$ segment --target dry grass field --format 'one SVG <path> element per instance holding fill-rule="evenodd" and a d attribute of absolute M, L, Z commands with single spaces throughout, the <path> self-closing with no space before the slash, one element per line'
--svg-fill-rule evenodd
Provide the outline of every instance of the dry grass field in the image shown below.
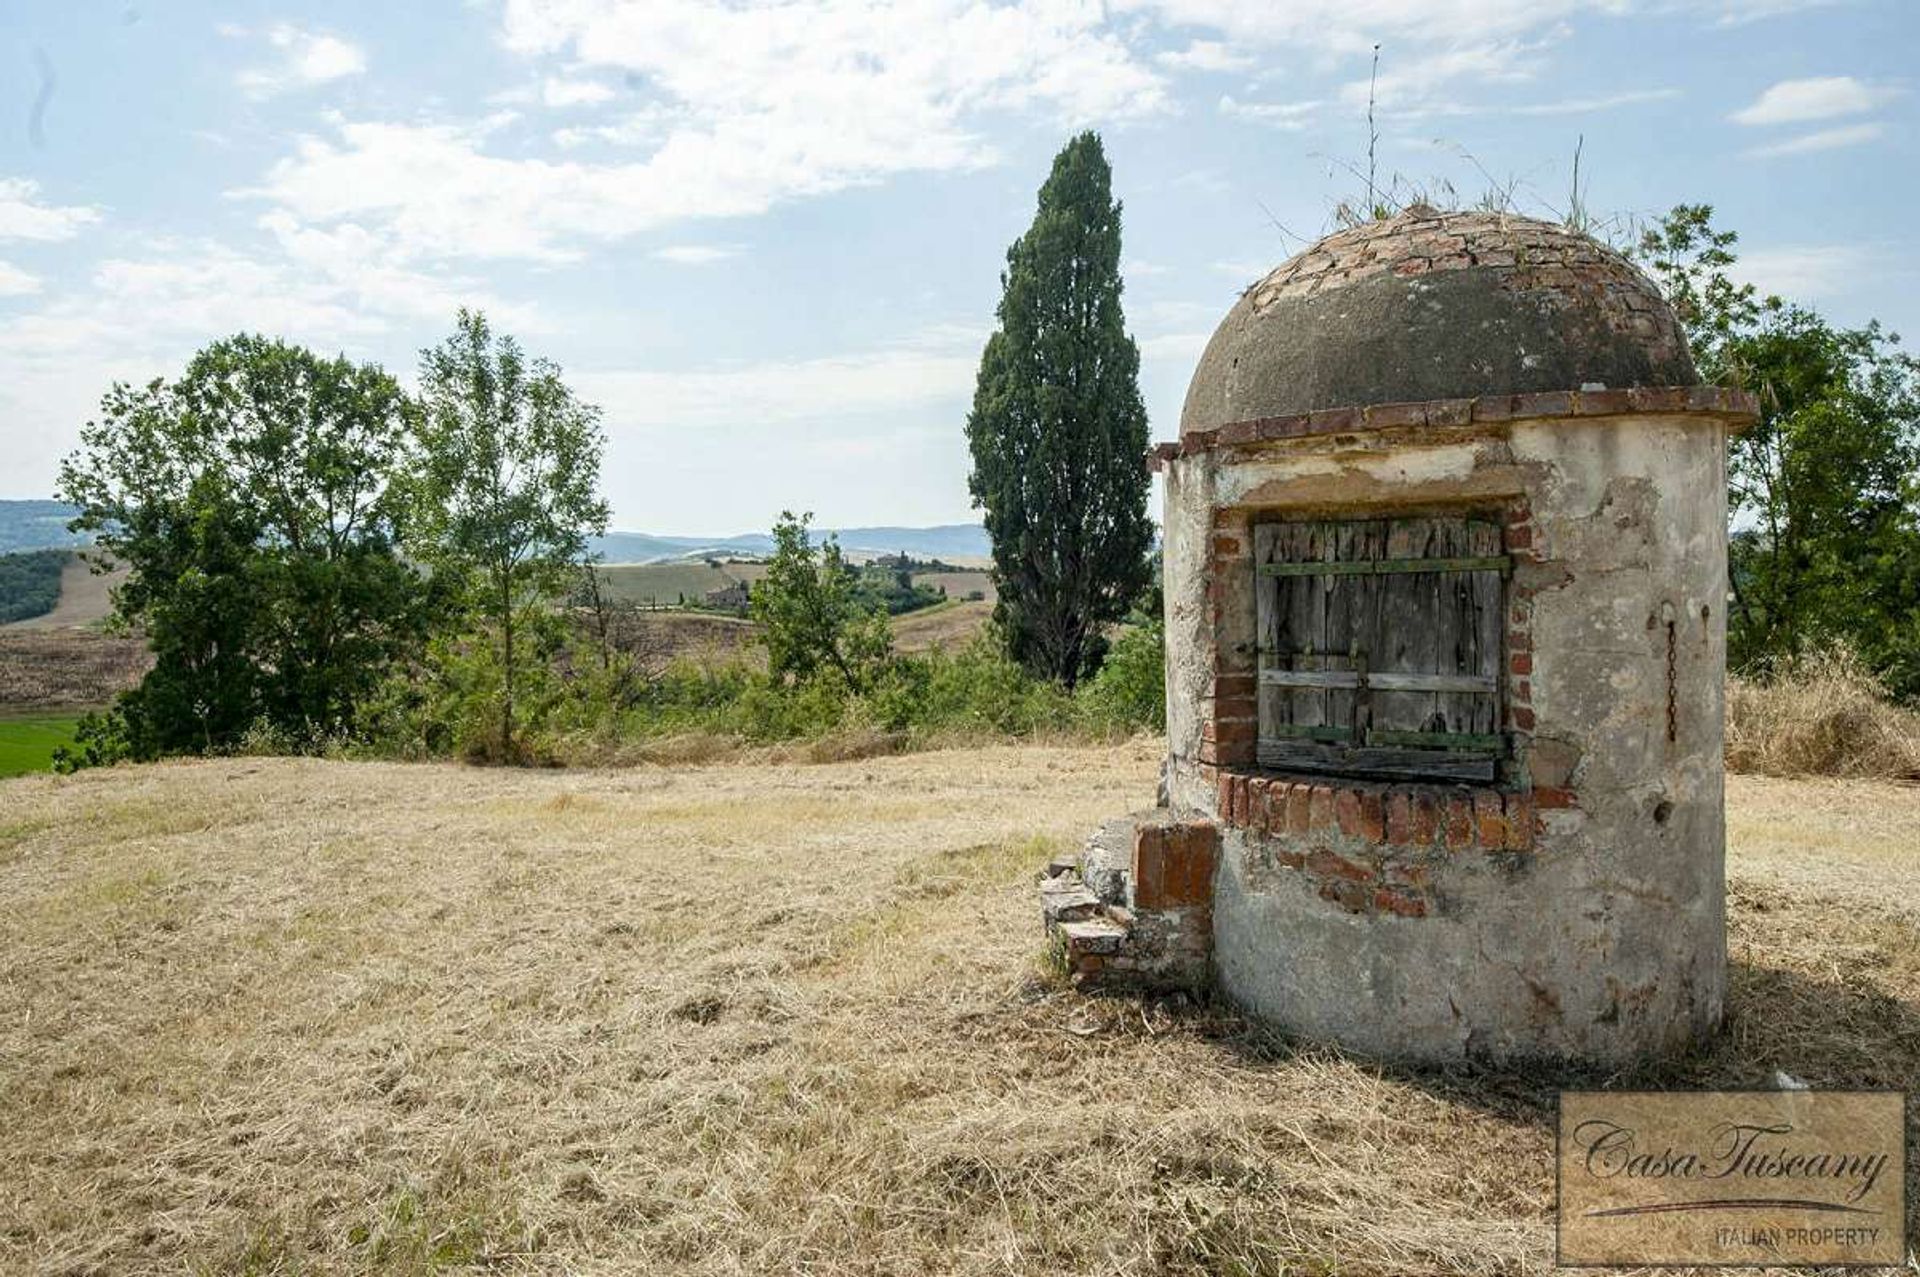
<path fill-rule="evenodd" d="M 11 625 L 0 630 L 0 710 L 98 707 L 109 702 L 120 692 L 136 685 L 153 662 L 143 639 L 108 635 L 84 629 L 38 629 Z"/>
<path fill-rule="evenodd" d="M 945 604 L 892 618 L 895 648 L 904 652 L 919 652 L 937 648 L 951 650 L 963 647 L 977 635 L 991 618 L 994 606 L 991 602 L 973 601 L 951 601 Z"/>
<path fill-rule="evenodd" d="M 576 772 L 240 759 L 0 782 L 0 1271 L 47 1273 L 539 1272 L 1530 1273 L 1550 1269 L 1554 1088 L 1608 1082 L 1769 1086 L 1780 1069 L 1820 1086 L 1913 1086 L 1920 1064 L 1920 790 L 1872 782 L 1731 780 L 1733 1009 L 1718 1047 L 1632 1078 L 1559 1071 L 1408 1070 L 1287 1044 L 1216 1008 L 1068 993 L 1043 968 L 1032 876 L 1051 850 L 1075 843 L 1097 819 L 1151 799 L 1157 743 L 1102 748 L 1002 747 L 836 763 Z"/>

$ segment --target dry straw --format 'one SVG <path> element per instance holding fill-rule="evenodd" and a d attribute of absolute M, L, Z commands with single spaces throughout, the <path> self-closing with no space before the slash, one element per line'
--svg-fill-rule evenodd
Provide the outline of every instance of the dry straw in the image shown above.
<path fill-rule="evenodd" d="M 1855 657 L 1842 649 L 1817 653 L 1769 681 L 1730 679 L 1727 694 L 1726 755 L 1729 768 L 1754 774 L 1920 779 L 1920 714 L 1891 703 L 1880 685 Z"/>
<path fill-rule="evenodd" d="M 245 758 L 0 782 L 0 1272 L 1072 1273 L 1543 1273 L 1551 1267 L 1552 1099 L 1558 1085 L 1768 1086 L 1780 1070 L 1817 1085 L 1911 1087 L 1920 1073 L 1920 947 L 1914 937 L 1920 790 L 1861 782 L 1730 779 L 1733 994 L 1727 1037 L 1711 1051 L 1632 1077 L 1544 1069 L 1407 1070 L 1286 1043 L 1217 1006 L 1072 995 L 1044 973 L 1032 876 L 1049 854 L 1152 793 L 1159 746 L 999 747 L 856 759 L 563 772 Z"/>

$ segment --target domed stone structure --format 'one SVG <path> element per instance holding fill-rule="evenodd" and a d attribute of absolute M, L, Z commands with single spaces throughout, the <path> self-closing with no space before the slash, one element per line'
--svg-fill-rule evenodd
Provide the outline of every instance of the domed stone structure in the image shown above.
<path fill-rule="evenodd" d="M 1249 287 L 1221 324 L 1198 364 L 1183 414 L 1181 434 L 1233 422 L 1352 406 L 1606 387 L 1691 386 L 1698 378 L 1672 313 L 1651 283 L 1622 255 L 1568 228 L 1504 214 L 1419 211 L 1334 233 Z"/>
<path fill-rule="evenodd" d="M 1725 987 L 1722 779 L 1726 436 L 1753 416 L 1748 396 L 1700 385 L 1670 307 L 1625 257 L 1564 228 L 1510 215 L 1416 211 L 1330 235 L 1253 285 L 1220 324 L 1192 379 L 1178 441 L 1154 449 L 1166 477 L 1165 558 L 1169 741 L 1160 811 L 1111 825 L 1047 884 L 1048 912 L 1067 962 L 1082 980 L 1210 981 L 1251 1011 L 1299 1033 L 1386 1055 L 1436 1058 L 1550 1055 L 1620 1060 L 1684 1045 L 1718 1025 Z"/>

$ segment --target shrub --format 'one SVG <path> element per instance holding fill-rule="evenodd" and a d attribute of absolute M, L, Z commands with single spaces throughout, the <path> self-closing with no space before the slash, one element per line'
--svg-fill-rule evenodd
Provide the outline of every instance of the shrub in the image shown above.
<path fill-rule="evenodd" d="M 1082 690 L 1082 695 L 1094 719 L 1117 728 L 1164 730 L 1166 697 L 1164 631 L 1162 622 L 1154 620 L 1125 631 L 1112 645 L 1098 673 Z"/>

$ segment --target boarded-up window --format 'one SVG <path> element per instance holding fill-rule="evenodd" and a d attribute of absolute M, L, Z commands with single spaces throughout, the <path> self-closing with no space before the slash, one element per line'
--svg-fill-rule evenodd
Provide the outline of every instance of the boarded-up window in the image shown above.
<path fill-rule="evenodd" d="M 1493 517 L 1451 516 L 1267 523 L 1255 528 L 1260 673 L 1257 747 L 1261 764 L 1282 769 L 1491 781 L 1506 750 L 1500 702 L 1504 591 L 1508 561 L 1502 551 L 1501 524 Z"/>

